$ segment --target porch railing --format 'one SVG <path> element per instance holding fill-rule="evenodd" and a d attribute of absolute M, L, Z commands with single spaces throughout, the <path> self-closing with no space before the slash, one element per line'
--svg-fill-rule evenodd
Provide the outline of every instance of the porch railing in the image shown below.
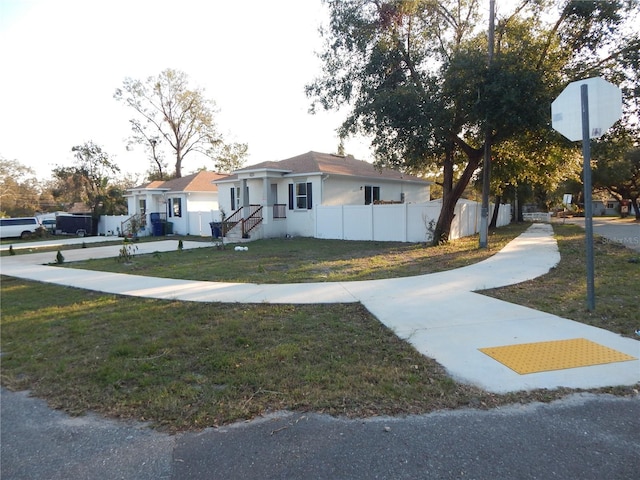
<path fill-rule="evenodd" d="M 242 221 L 242 215 L 243 207 L 240 207 L 233 213 L 229 216 L 223 220 L 224 233 L 228 232 L 235 227 L 238 223 Z"/>
<path fill-rule="evenodd" d="M 241 207 L 232 214 L 223 220 L 223 234 L 229 232 L 240 223 L 242 224 L 242 236 L 246 237 L 249 232 L 262 222 L 262 211 L 263 207 L 260 205 L 249 205 L 249 215 L 245 219 L 243 215 L 243 207 Z"/>
<path fill-rule="evenodd" d="M 251 209 L 251 213 L 248 218 L 242 220 L 242 232 L 243 238 L 246 238 L 249 232 L 259 225 L 262 221 L 262 212 L 263 206 L 256 206 L 252 206 L 253 207 L 259 207 L 254 210 L 253 208 Z"/>
<path fill-rule="evenodd" d="M 286 211 L 287 205 L 285 204 L 274 204 L 273 207 L 273 218 L 276 219 L 286 218 Z"/>
<path fill-rule="evenodd" d="M 124 236 L 137 234 L 142 227 L 146 227 L 146 215 L 142 214 L 134 214 L 122 222 L 121 223 L 121 234 Z"/>

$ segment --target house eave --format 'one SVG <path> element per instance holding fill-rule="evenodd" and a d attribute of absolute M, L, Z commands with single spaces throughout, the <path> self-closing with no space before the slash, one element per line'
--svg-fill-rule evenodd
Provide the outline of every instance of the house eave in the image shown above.
<path fill-rule="evenodd" d="M 151 193 L 152 194 L 162 194 L 166 193 L 171 189 L 165 188 L 130 188 L 132 189 L 127 189 L 127 193 L 122 196 L 129 197 L 137 195 L 147 194 Z"/>
<path fill-rule="evenodd" d="M 295 173 L 284 176 L 289 178 L 298 177 L 316 176 L 337 177 L 361 181 L 381 181 L 401 183 L 407 183 L 426 186 L 428 185 L 432 185 L 434 182 L 428 180 L 387 177 L 383 175 L 358 175 L 328 172 L 317 172 Z"/>

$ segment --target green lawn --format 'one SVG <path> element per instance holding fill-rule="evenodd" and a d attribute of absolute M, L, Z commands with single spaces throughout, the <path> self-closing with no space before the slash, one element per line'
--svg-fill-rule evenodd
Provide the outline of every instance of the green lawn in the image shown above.
<path fill-rule="evenodd" d="M 467 237 L 436 248 L 425 248 L 424 244 L 330 240 L 307 238 L 258 240 L 247 244 L 249 252 L 237 252 L 231 245 L 222 250 L 211 246 L 207 248 L 139 255 L 126 262 L 107 259 L 68 263 L 68 267 L 151 276 L 210 281 L 266 283 L 287 283 L 364 280 L 418 275 L 456 268 L 477 262 L 492 255 L 527 228 L 528 224 L 514 224 L 493 232 L 489 249 L 479 250 L 477 237 Z"/>
<path fill-rule="evenodd" d="M 359 304 L 317 305 L 254 305 L 165 301 L 117 296 L 3 277 L 0 287 L 2 306 L 2 385 L 14 390 L 25 389 L 76 415 L 91 410 L 117 417 L 151 421 L 155 426 L 173 431 L 219 425 L 282 409 L 320 412 L 358 417 L 374 415 L 421 413 L 444 408 L 474 407 L 485 408 L 516 402 L 561 398 L 568 390 L 522 392 L 498 396 L 452 381 L 435 361 L 421 355 L 378 322 Z M 83 263 L 81 267 L 189 278 L 253 281 L 312 281 L 371 278 L 421 273 L 452 268 L 486 258 L 529 225 L 513 225 L 491 236 L 491 251 L 477 250 L 477 236 L 436 248 L 413 245 L 358 242 L 310 241 L 306 239 L 249 243 L 251 258 L 235 251 L 210 248 L 135 257 L 130 265 L 110 260 Z M 586 312 L 583 286 L 583 231 L 576 226 L 555 226 L 563 261 L 551 273 L 530 282 L 486 293 L 632 336 L 640 317 L 639 304 L 640 267 L 637 254 L 607 242 L 596 245 L 597 312 Z M 619 394 L 633 394 L 634 388 L 603 389 Z"/>

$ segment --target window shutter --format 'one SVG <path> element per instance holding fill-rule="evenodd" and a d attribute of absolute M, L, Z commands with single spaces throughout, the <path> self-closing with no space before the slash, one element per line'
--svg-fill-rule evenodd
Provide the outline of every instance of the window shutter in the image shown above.
<path fill-rule="evenodd" d="M 312 187 L 312 183 L 308 182 L 307 185 L 307 209 L 312 209 Z"/>
<path fill-rule="evenodd" d="M 231 201 L 231 212 L 234 212 L 236 208 L 235 205 L 235 187 L 232 186 L 230 191 Z"/>
<path fill-rule="evenodd" d="M 288 186 L 289 200 L 289 210 L 293 210 L 294 208 L 294 186 L 293 184 L 289 184 Z"/>

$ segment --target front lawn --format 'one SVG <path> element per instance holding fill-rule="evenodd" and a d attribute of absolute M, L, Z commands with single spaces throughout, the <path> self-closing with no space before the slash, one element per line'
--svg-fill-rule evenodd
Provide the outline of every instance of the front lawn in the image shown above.
<path fill-rule="evenodd" d="M 150 421 L 156 426 L 174 431 L 220 425 L 282 409 L 322 412 L 356 417 L 421 413 L 438 409 L 468 407 L 488 408 L 515 402 L 547 401 L 563 397 L 569 390 L 521 392 L 498 396 L 453 381 L 436 362 L 421 355 L 378 322 L 359 304 L 317 305 L 256 305 L 176 302 L 118 296 L 3 277 L 0 286 L 2 302 L 1 329 L 2 385 L 15 390 L 29 389 L 35 396 L 46 398 L 52 406 L 77 414 L 92 410 L 116 417 Z M 109 265 L 109 269 L 156 275 L 208 278 L 227 275 L 226 279 L 289 281 L 370 278 L 440 270 L 470 263 L 497 251 L 497 238 L 506 243 L 529 225 L 506 228 L 493 235 L 491 252 L 477 250 L 477 237 L 435 248 L 407 245 L 318 241 L 326 245 L 312 255 L 305 240 L 249 243 L 249 252 L 221 251 L 210 248 L 136 257 L 130 266 L 111 260 L 82 263 L 83 268 Z M 555 225 L 562 261 L 547 275 L 525 283 L 483 293 L 633 336 L 640 317 L 640 260 L 636 253 L 607 242 L 598 242 L 596 249 L 596 312 L 586 312 L 584 293 L 584 233 L 579 227 Z M 637 394 L 637 386 L 598 390 L 621 394 Z"/>

